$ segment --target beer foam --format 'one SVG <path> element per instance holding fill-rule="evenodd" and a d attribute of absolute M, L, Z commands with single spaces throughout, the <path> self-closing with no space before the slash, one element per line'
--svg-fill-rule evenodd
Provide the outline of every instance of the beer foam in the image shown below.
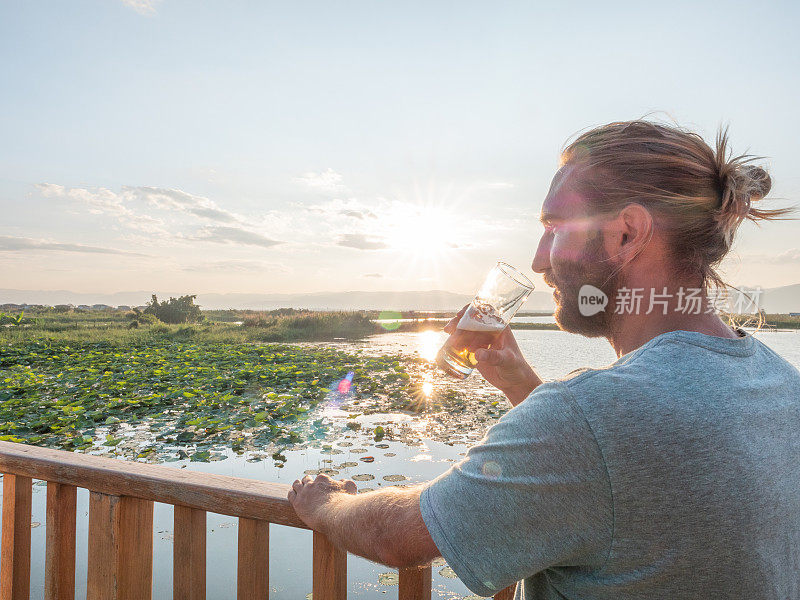
<path fill-rule="evenodd" d="M 506 324 L 496 313 L 491 307 L 481 307 L 477 310 L 471 305 L 460 320 L 457 326 L 458 329 L 469 331 L 478 331 L 495 332 L 505 328 Z"/>

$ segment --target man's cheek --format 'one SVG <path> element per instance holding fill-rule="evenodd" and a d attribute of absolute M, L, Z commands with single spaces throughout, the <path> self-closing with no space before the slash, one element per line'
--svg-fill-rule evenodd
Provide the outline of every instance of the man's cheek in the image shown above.
<path fill-rule="evenodd" d="M 565 237 L 556 236 L 551 247 L 551 264 L 555 269 L 557 265 L 561 265 L 578 262 L 581 258 L 581 246 L 571 243 L 569 239 Z"/>

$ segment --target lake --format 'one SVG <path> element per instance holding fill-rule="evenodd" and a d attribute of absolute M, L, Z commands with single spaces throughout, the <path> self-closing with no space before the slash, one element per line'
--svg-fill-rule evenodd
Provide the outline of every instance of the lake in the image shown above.
<path fill-rule="evenodd" d="M 334 399 L 317 409 L 316 418 L 325 417 L 333 436 L 284 453 L 287 460 L 281 469 L 271 461 L 228 452 L 225 460 L 207 463 L 177 461 L 169 466 L 271 481 L 290 483 L 305 472 L 313 474 L 324 468 L 335 478 L 355 478 L 360 491 L 424 482 L 440 475 L 463 456 L 469 446 L 479 440 L 495 417 L 471 422 L 469 416 L 442 423 L 424 410 L 418 415 L 392 413 L 351 416 L 354 410 L 342 411 L 339 402 Z M 584 338 L 559 331 L 539 330 L 516 330 L 515 335 L 525 356 L 545 381 L 563 376 L 576 368 L 605 366 L 617 358 L 606 340 Z M 311 533 L 272 524 L 270 542 L 271 599 L 301 600 L 311 592 Z M 209 513 L 207 553 L 207 598 L 212 599 L 233 598 L 236 592 L 237 519 Z M 358 342 L 326 344 L 367 354 L 402 354 L 410 358 L 430 360 L 447 335 L 440 331 L 413 333 L 386 333 Z M 356 557 L 348 557 L 348 598 L 374 599 L 397 596 L 397 586 L 394 571 Z M 154 599 L 171 599 L 172 555 L 172 506 L 156 505 L 154 519 Z M 31 598 L 44 595 L 45 484 L 36 482 L 33 489 Z M 78 491 L 78 521 L 76 598 L 85 596 L 88 510 L 88 492 Z M 430 379 L 429 395 L 455 385 L 467 390 L 483 406 L 504 399 L 476 373 L 463 383 L 437 376 Z M 441 561 L 433 567 L 433 597 L 450 599 L 475 598 Z M 800 368 L 800 331 L 759 332 L 755 336 Z M 376 443 L 372 432 L 378 424 L 398 434 Z M 552 322 L 552 317 L 526 317 L 534 322 Z M 357 431 L 347 427 L 348 422 L 361 424 Z M 360 460 L 367 456 L 375 457 L 373 463 Z"/>

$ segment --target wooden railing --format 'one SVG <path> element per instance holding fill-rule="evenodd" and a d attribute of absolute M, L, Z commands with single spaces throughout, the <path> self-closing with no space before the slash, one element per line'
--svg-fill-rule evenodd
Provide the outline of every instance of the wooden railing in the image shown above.
<path fill-rule="evenodd" d="M 89 489 L 88 566 L 86 593 L 87 600 L 150 600 L 152 592 L 153 533 L 153 502 L 174 504 L 173 596 L 175 600 L 201 600 L 205 598 L 206 572 L 206 512 L 210 512 L 238 517 L 237 598 L 243 600 L 269 598 L 269 523 L 307 529 L 287 500 L 289 485 L 198 472 L 4 442 L 0 442 L 0 470 L 3 474 L 2 535 L 2 563 L 0 567 L 0 600 L 28 600 L 30 584 L 32 479 L 47 481 L 44 597 L 49 600 L 73 600 L 75 581 L 77 487 Z M 313 531 L 313 600 L 344 600 L 346 596 L 346 553 L 332 544 L 324 535 Z M 399 600 L 431 599 L 431 566 L 399 570 Z M 495 600 L 511 600 L 513 587 L 495 594 Z"/>

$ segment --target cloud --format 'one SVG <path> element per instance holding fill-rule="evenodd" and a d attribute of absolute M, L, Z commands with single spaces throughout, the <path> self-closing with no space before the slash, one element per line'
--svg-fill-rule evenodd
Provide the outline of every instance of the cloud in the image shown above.
<path fill-rule="evenodd" d="M 47 183 L 41 183 L 34 186 L 46 197 L 64 198 L 79 202 L 88 206 L 91 214 L 108 214 L 114 216 L 120 222 L 132 228 L 152 233 L 166 234 L 163 221 L 150 216 L 136 213 L 125 205 L 125 196 L 114 192 L 106 188 L 69 188 L 57 184 Z"/>
<path fill-rule="evenodd" d="M 340 246 L 349 247 L 364 250 L 375 250 L 388 248 L 388 246 L 381 237 L 362 234 L 342 234 L 336 243 Z"/>
<path fill-rule="evenodd" d="M 282 244 L 283 242 L 270 239 L 261 234 L 236 227 L 220 226 L 208 226 L 201 229 L 193 239 L 201 241 L 206 241 L 229 244 L 252 245 L 268 248 L 277 245 Z"/>
<path fill-rule="evenodd" d="M 325 171 L 317 173 L 313 172 L 307 172 L 296 178 L 296 181 L 314 190 L 330 193 L 340 193 L 348 189 L 342 183 L 343 176 L 329 167 Z"/>
<path fill-rule="evenodd" d="M 247 260 L 237 260 L 226 260 L 210 261 L 198 264 L 188 265 L 181 269 L 190 272 L 222 272 L 226 273 L 233 272 L 291 272 L 291 270 L 287 265 L 259 261 Z"/>
<path fill-rule="evenodd" d="M 35 186 L 44 196 L 68 199 L 88 206 L 90 213 L 111 215 L 125 226 L 164 238 L 174 237 L 175 227 L 168 228 L 163 220 L 144 213 L 153 211 L 144 206 L 139 206 L 138 211 L 134 209 L 137 203 L 145 203 L 151 207 L 166 211 L 188 214 L 203 220 L 225 224 L 232 224 L 242 221 L 237 215 L 219 206 L 212 200 L 177 189 L 142 186 L 123 186 L 118 192 L 105 188 L 71 188 L 51 183 L 42 183 Z"/>
<path fill-rule="evenodd" d="M 123 4 L 133 9 L 138 13 L 144 15 L 152 15 L 156 13 L 155 7 L 161 0 L 122 0 Z"/>
<path fill-rule="evenodd" d="M 379 273 L 367 273 L 362 275 L 362 277 L 367 278 L 383 278 L 383 275 Z"/>
<path fill-rule="evenodd" d="M 743 258 L 750 262 L 776 264 L 791 264 L 800 263 L 800 249 L 796 248 L 792 248 L 775 255 L 763 255 L 765 254 L 750 255 Z"/>
<path fill-rule="evenodd" d="M 238 217 L 232 213 L 219 207 L 216 203 L 207 198 L 193 195 L 178 189 L 170 189 L 142 186 L 135 187 L 125 186 L 122 190 L 122 195 L 143 200 L 158 208 L 185 212 L 206 219 L 223 223 L 233 223 L 239 221 Z"/>
<path fill-rule="evenodd" d="M 339 210 L 339 214 L 345 216 L 360 219 L 362 220 L 368 217 L 371 218 L 376 219 L 377 215 L 371 211 L 367 209 L 362 211 L 350 209 L 343 210 Z"/>
<path fill-rule="evenodd" d="M 308 207 L 307 211 L 314 213 L 328 215 L 332 217 L 337 217 L 342 216 L 361 220 L 368 219 L 378 219 L 378 215 L 369 207 L 355 198 L 349 198 L 348 200 L 334 199 L 328 201 L 322 204 L 318 204 Z"/>
<path fill-rule="evenodd" d="M 59 243 L 20 237 L 0 236 L 0 252 L 48 251 L 119 255 L 136 256 L 147 256 L 147 255 L 119 250 L 78 244 L 71 244 Z"/>
<path fill-rule="evenodd" d="M 772 258 L 772 262 L 779 264 L 796 263 L 800 263 L 800 249 L 794 248 L 785 251 Z"/>
<path fill-rule="evenodd" d="M 513 189 L 517 186 L 514 184 L 509 182 L 499 181 L 489 181 L 485 182 L 482 182 L 476 185 L 480 188 L 498 190 Z"/>

